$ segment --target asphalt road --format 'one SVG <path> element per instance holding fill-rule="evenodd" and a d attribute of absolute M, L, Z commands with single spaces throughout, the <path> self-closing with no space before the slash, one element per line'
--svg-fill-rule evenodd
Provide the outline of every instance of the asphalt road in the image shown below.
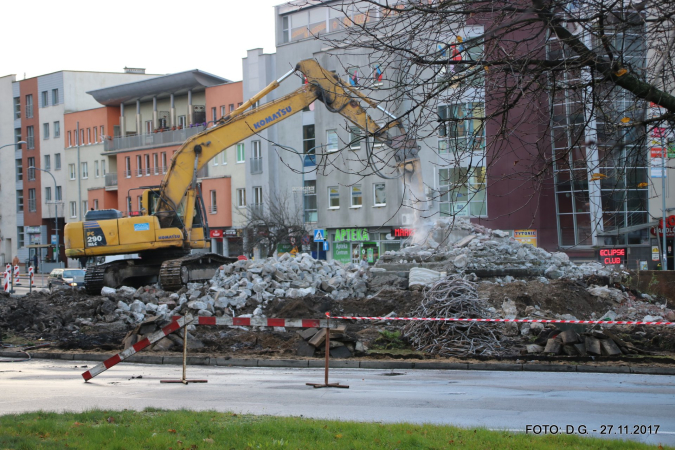
<path fill-rule="evenodd" d="M 589 435 L 599 435 L 603 431 L 611 433 L 605 437 L 634 439 L 643 442 L 675 445 L 675 378 L 666 376 L 623 374 L 408 370 L 397 371 L 332 369 L 330 381 L 349 385 L 350 389 L 315 389 L 304 384 L 323 381 L 323 369 L 290 369 L 190 366 L 188 370 L 188 379 L 208 379 L 208 384 L 160 384 L 159 379 L 180 379 L 182 369 L 177 366 L 119 364 L 85 384 L 80 374 L 97 363 L 35 360 L 27 362 L 0 364 L 0 414 L 41 410 L 60 411 L 81 411 L 93 408 L 111 409 L 178 408 L 362 421 L 431 423 L 525 431 L 531 426 L 556 425 L 563 434 L 569 424 L 577 432 L 585 426 Z M 647 428 L 635 430 L 634 425 L 652 425 L 651 434 Z M 626 424 L 629 434 L 620 434 Z"/>

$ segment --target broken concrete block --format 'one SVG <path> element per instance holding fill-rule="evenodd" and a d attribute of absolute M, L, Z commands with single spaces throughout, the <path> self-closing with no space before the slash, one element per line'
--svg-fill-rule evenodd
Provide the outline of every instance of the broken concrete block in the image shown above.
<path fill-rule="evenodd" d="M 316 350 L 315 347 L 303 340 L 297 342 L 296 349 L 296 354 L 297 356 L 306 357 L 313 357 Z"/>
<path fill-rule="evenodd" d="M 612 339 L 606 339 L 600 341 L 601 345 L 602 355 L 605 356 L 613 356 L 622 354 L 620 349 Z"/>
<path fill-rule="evenodd" d="M 587 354 L 598 356 L 602 354 L 601 345 L 600 340 L 595 337 L 589 336 L 585 336 L 585 347 Z"/>
<path fill-rule="evenodd" d="M 573 330 L 567 330 L 562 332 L 559 336 L 564 344 L 566 345 L 571 344 L 575 344 L 579 342 L 580 342 L 580 338 L 578 334 Z"/>
<path fill-rule="evenodd" d="M 528 344 L 530 345 L 526 345 L 527 352 L 530 353 L 540 353 L 544 351 L 544 347 L 536 344 Z"/>
<path fill-rule="evenodd" d="M 420 290 L 427 286 L 429 286 L 440 279 L 441 275 L 440 272 L 428 269 L 421 268 L 417 267 L 410 268 L 409 277 L 409 284 L 408 288 L 411 290 Z"/>
<path fill-rule="evenodd" d="M 585 347 L 584 343 L 577 343 L 579 344 L 574 344 L 574 346 L 577 352 L 580 356 L 587 356 L 586 348 Z"/>
<path fill-rule="evenodd" d="M 315 347 L 317 347 L 321 345 L 325 340 L 326 334 L 326 329 L 321 329 L 309 340 L 309 344 Z"/>
<path fill-rule="evenodd" d="M 574 344 L 567 344 L 562 347 L 563 353 L 568 356 L 577 356 L 578 354 Z"/>
<path fill-rule="evenodd" d="M 561 353 L 561 343 L 559 340 L 555 339 L 547 339 L 547 344 L 544 350 L 544 353 L 552 353 L 556 355 Z"/>
<path fill-rule="evenodd" d="M 297 332 L 303 339 L 307 340 L 314 336 L 318 331 L 318 329 L 316 328 L 308 328 L 306 329 L 298 330 Z"/>
<path fill-rule="evenodd" d="M 153 351 L 168 351 L 172 349 L 175 345 L 175 343 L 171 340 L 166 337 L 164 337 L 153 345 L 152 350 Z"/>
<path fill-rule="evenodd" d="M 352 352 L 345 346 L 343 345 L 338 347 L 330 349 L 330 357 L 335 358 L 349 358 L 352 356 Z"/>

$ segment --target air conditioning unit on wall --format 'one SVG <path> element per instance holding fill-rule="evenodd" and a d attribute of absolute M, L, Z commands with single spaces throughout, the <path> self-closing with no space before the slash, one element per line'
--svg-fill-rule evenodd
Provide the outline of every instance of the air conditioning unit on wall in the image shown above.
<path fill-rule="evenodd" d="M 413 225 L 414 221 L 414 215 L 412 214 L 401 214 L 401 219 L 402 225 L 406 226 L 409 225 Z"/>

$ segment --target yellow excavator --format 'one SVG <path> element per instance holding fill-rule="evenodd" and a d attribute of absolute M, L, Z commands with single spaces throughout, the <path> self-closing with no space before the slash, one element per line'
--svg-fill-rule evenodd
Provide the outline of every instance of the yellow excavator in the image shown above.
<path fill-rule="evenodd" d="M 198 191 L 197 172 L 223 150 L 293 115 L 317 100 L 322 101 L 329 111 L 338 113 L 390 148 L 399 168 L 408 173 L 419 172 L 418 148 L 415 142 L 406 137 L 401 124 L 393 115 L 357 90 L 342 82 L 336 74 L 323 68 L 314 60 L 304 60 L 282 77 L 269 85 L 212 127 L 188 139 L 174 155 L 169 168 L 159 188 L 145 189 L 142 195 L 142 216 L 124 217 L 117 210 L 112 217 L 65 224 L 66 256 L 82 260 L 92 257 L 131 254 L 138 254 L 139 258 L 113 261 L 88 268 L 85 280 L 86 290 L 91 294 L 100 294 L 102 287 L 136 286 L 157 282 L 166 290 L 175 290 L 189 282 L 209 280 L 214 274 L 218 267 L 237 260 L 213 253 L 199 253 L 191 254 L 191 250 L 208 248 L 210 244 L 203 203 Z M 305 76 L 305 84 L 286 96 L 256 107 L 258 101 L 296 72 Z M 381 110 L 392 119 L 383 127 L 378 126 L 362 107 L 361 101 Z M 395 137 L 390 134 L 394 127 L 401 132 Z"/>

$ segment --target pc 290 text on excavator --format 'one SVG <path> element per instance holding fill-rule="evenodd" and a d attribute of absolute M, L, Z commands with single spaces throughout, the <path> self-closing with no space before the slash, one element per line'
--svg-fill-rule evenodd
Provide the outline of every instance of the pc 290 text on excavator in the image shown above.
<path fill-rule="evenodd" d="M 418 148 L 415 141 L 407 138 L 400 122 L 390 113 L 357 90 L 341 82 L 338 76 L 322 67 L 314 60 L 303 60 L 292 70 L 265 88 L 213 126 L 187 140 L 174 154 L 167 172 L 158 188 L 144 190 L 142 196 L 142 216 L 124 217 L 118 211 L 110 210 L 113 215 L 108 218 L 65 224 L 66 256 L 86 262 L 87 258 L 113 255 L 138 254 L 140 259 L 124 259 L 88 267 L 85 281 L 87 293 L 100 294 L 102 287 L 138 286 L 158 282 L 164 290 L 175 290 L 190 282 L 211 279 L 220 265 L 234 263 L 236 259 L 212 253 L 192 253 L 191 250 L 208 248 L 210 244 L 203 202 L 198 192 L 197 172 L 222 151 L 246 138 L 291 116 L 317 100 L 322 102 L 329 111 L 340 114 L 393 151 L 393 158 L 402 175 L 419 174 Z M 306 83 L 292 93 L 256 107 L 256 103 L 297 71 L 305 77 Z M 392 119 L 383 127 L 378 126 L 361 105 L 361 101 L 384 112 Z M 396 137 L 390 133 L 395 129 L 399 131 Z"/>

